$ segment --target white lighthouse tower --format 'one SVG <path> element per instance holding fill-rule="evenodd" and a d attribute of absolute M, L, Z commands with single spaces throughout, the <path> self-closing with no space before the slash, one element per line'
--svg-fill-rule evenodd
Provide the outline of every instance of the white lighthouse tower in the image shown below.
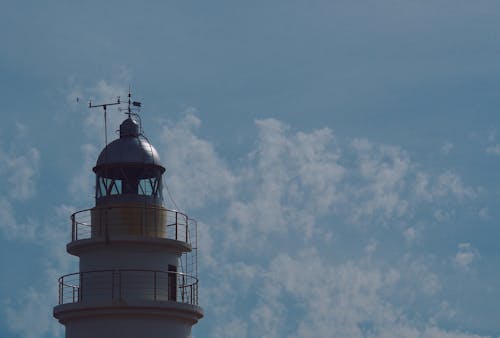
<path fill-rule="evenodd" d="M 72 225 L 71 240 L 67 245 L 67 252 L 79 258 L 79 271 L 59 278 L 59 304 L 54 307 L 54 315 L 66 328 L 66 338 L 160 338 L 191 337 L 191 328 L 203 315 L 203 310 L 198 304 L 198 291 L 196 241 L 196 222 L 183 213 L 165 208 L 162 197 L 162 176 L 166 170 L 161 164 L 157 152 L 144 135 L 137 116 L 130 113 L 130 98 L 128 116 L 120 126 L 120 137 L 106 146 L 99 156 L 93 170 L 96 176 L 95 204 L 93 208 L 79 211 L 71 215 Z"/>

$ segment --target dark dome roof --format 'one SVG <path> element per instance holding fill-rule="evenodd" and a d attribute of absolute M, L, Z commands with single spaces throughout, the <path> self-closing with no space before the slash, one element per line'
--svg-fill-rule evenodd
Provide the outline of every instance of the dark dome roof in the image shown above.
<path fill-rule="evenodd" d="M 161 165 L 158 153 L 146 138 L 139 133 L 139 128 L 136 122 L 130 118 L 127 118 L 120 126 L 120 137 L 107 145 L 101 152 L 97 160 L 96 167 L 94 170 L 101 166 L 108 165 L 117 166 L 115 165 L 125 164 L 154 165 L 163 168 Z"/>

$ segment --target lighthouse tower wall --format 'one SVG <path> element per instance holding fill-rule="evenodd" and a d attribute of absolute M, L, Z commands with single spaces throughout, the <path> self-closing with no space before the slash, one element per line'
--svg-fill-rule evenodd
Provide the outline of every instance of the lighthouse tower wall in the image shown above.
<path fill-rule="evenodd" d="M 109 245 L 103 244 L 97 245 L 91 250 L 79 253 L 80 261 L 80 271 L 104 270 L 115 269 L 139 269 L 157 271 L 167 271 L 169 266 L 173 266 L 177 267 L 181 253 L 173 251 L 170 247 L 166 247 L 162 250 L 157 248 L 152 248 L 142 243 L 140 245 L 128 243 L 119 245 Z"/>
<path fill-rule="evenodd" d="M 169 321 L 162 317 L 155 318 L 139 317 L 135 314 L 126 315 L 122 315 L 114 317 L 89 317 L 83 320 L 73 321 L 70 325 L 66 325 L 66 337 L 77 338 L 102 337 L 110 338 L 111 337 L 130 338 L 163 337 L 161 338 L 191 337 L 191 325 L 189 322 L 182 325 L 178 322 L 169 325 Z M 93 333 L 91 336 L 88 335 L 89 331 Z"/>

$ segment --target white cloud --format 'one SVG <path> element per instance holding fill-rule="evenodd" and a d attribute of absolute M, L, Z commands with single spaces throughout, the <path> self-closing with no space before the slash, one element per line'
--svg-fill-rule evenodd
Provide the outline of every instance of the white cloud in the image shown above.
<path fill-rule="evenodd" d="M 416 174 L 415 191 L 416 196 L 421 199 L 428 202 L 432 201 L 436 202 L 437 199 L 443 199 L 446 197 L 451 197 L 461 200 L 473 199 L 477 197 L 478 190 L 468 186 L 467 186 L 462 182 L 462 178 L 458 175 L 450 171 L 446 171 L 434 177 L 430 177 L 427 173 L 419 172 Z"/>
<path fill-rule="evenodd" d="M 432 201 L 433 197 L 431 192 L 429 190 L 429 176 L 426 174 L 422 172 L 417 172 L 416 174 L 415 191 L 416 196 L 421 199 L 428 202 Z"/>
<path fill-rule="evenodd" d="M 382 266 L 372 256 L 386 249 L 384 241 L 375 235 L 364 248 L 366 257 L 334 265 L 328 258 L 328 253 L 320 254 L 320 243 L 336 246 L 337 229 L 335 223 L 321 224 L 322 217 L 332 217 L 343 222 L 355 213 L 375 229 L 380 225 L 373 220 L 401 220 L 401 233 L 407 241 L 423 240 L 425 222 L 413 223 L 413 210 L 419 207 L 434 210 L 425 216 L 431 221 L 434 215 L 455 215 L 451 206 L 477 197 L 476 190 L 464 184 L 460 176 L 447 170 L 438 175 L 424 172 L 420 166 L 411 162 L 408 154 L 399 147 L 377 144 L 365 139 L 355 139 L 346 144 L 338 143 L 332 131 L 326 128 L 307 133 L 294 131 L 284 123 L 273 119 L 256 120 L 258 135 L 255 148 L 236 169 L 227 164 L 209 141 L 199 138 L 196 134 L 201 124 L 198 118 L 189 113 L 179 122 L 166 124 L 162 136 L 165 152 L 163 158 L 167 166 L 167 177 L 174 198 L 193 209 L 202 209 L 207 206 L 218 205 L 212 221 L 199 232 L 207 248 L 208 266 L 201 269 L 206 277 L 203 301 L 213 312 L 212 335 L 217 336 L 231 327 L 249 337 L 308 337 L 327 336 L 350 337 L 422 337 L 439 334 L 446 336 L 460 333 L 444 331 L 431 318 L 437 318 L 438 307 L 433 314 L 432 305 L 418 322 L 419 314 L 408 312 L 408 303 L 419 301 L 434 304 L 443 287 L 440 277 L 423 261 L 407 258 L 388 266 Z M 361 239 L 373 233 L 359 234 Z M 304 244 L 310 249 L 300 250 Z M 292 317 L 296 324 L 289 325 Z M 238 305 L 239 300 L 247 306 Z"/>
<path fill-rule="evenodd" d="M 221 326 L 216 326 L 211 335 L 212 337 L 237 338 L 246 338 L 248 330 L 248 324 L 244 320 L 236 318 L 232 319 L 228 318 L 225 323 L 221 323 Z"/>
<path fill-rule="evenodd" d="M 14 208 L 9 200 L 5 198 L 0 198 L 0 229 L 2 230 L 4 237 L 10 240 L 31 240 L 35 238 L 35 235 L 38 228 L 38 223 L 32 219 L 28 217 L 23 221 L 19 221 L 16 217 Z"/>
<path fill-rule="evenodd" d="M 4 308 L 1 317 L 4 325 L 12 332 L 21 337 L 35 338 L 48 337 L 61 337 L 65 334 L 63 328 L 52 316 L 52 307 L 57 304 L 58 294 L 57 280 L 61 276 L 76 268 L 74 257 L 66 253 L 65 247 L 70 231 L 69 215 L 74 211 L 74 207 L 66 205 L 60 205 L 52 210 L 52 216 L 49 221 L 44 223 L 33 229 L 34 235 L 30 238 L 34 244 L 42 246 L 45 250 L 45 255 L 37 258 L 33 258 L 30 264 L 36 264 L 42 267 L 34 287 L 22 290 L 19 294 L 11 295 L 4 301 Z"/>
<path fill-rule="evenodd" d="M 486 153 L 494 155 L 500 155 L 500 144 L 496 144 L 494 145 L 488 146 L 486 149 Z"/>
<path fill-rule="evenodd" d="M 54 337 L 62 337 L 62 328 L 53 318 L 51 314 L 51 309 L 50 305 L 57 296 L 55 285 L 50 285 L 48 291 L 41 292 L 30 287 L 21 294 L 14 304 L 9 300 L 5 305 L 3 320 L 8 329 L 21 337 L 30 338 L 37 338 L 44 337 L 47 333 Z"/>
<path fill-rule="evenodd" d="M 453 143 L 447 141 L 443 143 L 440 150 L 442 154 L 448 155 L 446 154 L 448 154 L 452 151 L 454 147 Z"/>
<path fill-rule="evenodd" d="M 410 227 L 404 230 L 404 236 L 406 240 L 411 242 L 411 241 L 415 240 L 417 236 L 417 232 L 415 228 L 411 227 Z"/>
<path fill-rule="evenodd" d="M 94 84 L 89 86 L 83 85 L 74 79 L 69 80 L 68 87 L 64 89 L 67 104 L 69 109 L 80 111 L 84 121 L 84 131 L 87 138 L 92 144 L 99 145 L 99 149 L 104 147 L 105 139 L 104 111 L 102 107 L 89 109 L 88 102 L 91 101 L 93 105 L 98 105 L 117 102 L 117 98 L 120 97 L 121 102 L 125 102 L 122 106 L 114 105 L 107 107 L 107 133 L 108 143 L 114 139 L 115 133 L 118 129 L 121 122 L 124 118 L 124 114 L 117 109 L 120 107 L 124 107 L 127 100 L 128 88 L 122 84 L 130 83 L 130 75 L 127 69 L 123 68 L 112 81 L 101 80 Z M 62 119 L 62 116 L 56 116 L 57 119 Z"/>
<path fill-rule="evenodd" d="M 476 191 L 470 187 L 466 187 L 462 182 L 462 179 L 457 175 L 453 173 L 449 172 L 445 172 L 438 177 L 437 188 L 435 192 L 438 196 L 452 195 L 453 196 L 460 199 L 470 198 L 474 198 L 476 195 Z"/>
<path fill-rule="evenodd" d="M 40 153 L 38 149 L 33 147 L 27 150 L 25 154 L 13 153 L 6 153 L 0 149 L 0 172 L 6 179 L 6 186 L 9 188 L 4 192 L 13 199 L 20 200 L 25 200 L 33 197 L 36 193 L 36 181 L 38 177 L 38 170 L 40 159 Z"/>
<path fill-rule="evenodd" d="M 188 113 L 178 124 L 168 124 L 161 135 L 165 153 L 162 157 L 167 166 L 166 181 L 180 208 L 194 208 L 204 206 L 217 201 L 228 201 L 229 205 L 226 214 L 233 239 L 240 243 L 247 243 L 245 239 L 254 236 L 256 231 L 262 234 L 285 232 L 287 226 L 301 227 L 310 238 L 315 230 L 311 222 L 315 213 L 320 215 L 330 212 L 335 203 L 341 199 L 342 194 L 338 190 L 338 183 L 342 180 L 345 170 L 337 163 L 339 158 L 338 151 L 329 149 L 334 137 L 330 129 L 324 129 L 309 133 L 290 133 L 289 128 L 280 122 L 272 119 L 255 121 L 259 132 L 258 147 L 248 156 L 242 169 L 231 171 L 210 143 L 197 137 L 195 133 L 200 126 L 200 119 Z M 300 205 L 300 209 L 291 207 L 293 205 Z"/>
<path fill-rule="evenodd" d="M 70 183 L 68 189 L 71 194 L 72 198 L 78 201 L 89 201 L 94 195 L 95 177 L 91 169 L 94 167 L 99 153 L 97 147 L 92 144 L 87 143 L 81 146 L 81 152 L 83 155 L 83 160 L 78 172 L 71 178 Z"/>
<path fill-rule="evenodd" d="M 409 285 L 402 298 L 434 296 L 441 286 L 438 277 L 429 271 L 422 263 L 402 261 L 400 267 L 383 268 L 372 262 L 354 261 L 338 264 L 332 264 L 315 249 L 300 250 L 295 254 L 281 253 L 272 258 L 266 268 L 259 273 L 254 273 L 255 269 L 244 264 L 247 273 L 234 274 L 234 286 L 242 282 L 253 284 L 253 289 L 259 290 L 252 295 L 254 306 L 239 314 L 241 320 L 249 314 L 253 330 L 248 332 L 249 337 L 374 337 L 398 337 L 405 336 L 425 337 L 428 332 L 439 333 L 445 336 L 453 334 L 440 329 L 430 322 L 426 323 L 414 322 L 407 317 L 404 310 L 391 302 L 389 297 L 394 289 L 400 289 L 402 283 L 414 281 L 415 285 Z M 229 308 L 218 316 L 215 326 L 226 325 L 224 318 L 233 311 Z M 247 292 L 236 289 L 239 299 L 245 299 Z M 420 292 L 420 295 L 412 296 L 413 292 Z M 473 335 L 464 335 L 464 337 L 476 337 Z M 225 274 L 230 271 L 220 271 Z"/>
<path fill-rule="evenodd" d="M 490 131 L 488 134 L 488 138 L 487 138 L 489 142 L 494 142 L 496 138 L 496 132 L 494 131 Z"/>
<path fill-rule="evenodd" d="M 28 137 L 29 129 L 25 124 L 18 122 L 16 124 L 16 138 L 21 139 L 25 138 L 27 135 Z"/>
<path fill-rule="evenodd" d="M 454 309 L 439 307 L 443 285 L 438 274 L 422 260 L 403 253 L 411 246 L 388 242 L 378 231 L 382 229 L 380 220 L 397 223 L 398 235 L 410 242 L 424 238 L 423 223 L 414 222 L 414 209 L 421 207 L 451 212 L 446 203 L 459 204 L 476 196 L 476 190 L 465 185 L 459 176 L 446 171 L 440 175 L 428 174 L 417 164 L 411 163 L 409 154 L 399 147 L 374 143 L 364 138 L 339 142 L 331 129 L 324 128 L 310 132 L 296 132 L 282 122 L 272 119 L 255 121 L 258 133 L 255 149 L 235 165 L 231 165 L 220 156 L 212 143 L 197 136 L 202 121 L 188 112 L 180 122 L 164 124 L 159 149 L 167 169 L 165 179 L 180 208 L 208 215 L 207 223 L 199 222 L 199 241 L 202 282 L 201 303 L 207 311 L 208 335 L 216 337 L 424 337 L 476 337 L 440 329 L 438 323 L 445 313 L 452 313 Z M 11 302 L 7 309 L 9 317 L 27 318 L 32 312 L 49 313 L 55 298 L 42 292 L 62 273 L 70 272 L 71 261 L 64 251 L 64 243 L 70 229 L 65 220 L 50 228 L 45 225 L 37 230 L 46 243 L 46 286 L 31 290 L 28 300 L 33 304 L 33 309 L 24 309 L 21 303 Z M 82 145 L 82 172 L 77 172 L 71 182 L 72 203 L 79 198 L 76 193 L 89 194 L 94 183 L 89 174 L 97 155 L 97 147 L 89 143 Z M 23 336 L 41 337 L 48 334 L 59 335 L 62 328 L 48 315 L 29 332 L 15 320 L 8 328 Z M 342 253 L 340 258 L 335 255 L 339 242 L 346 239 L 353 240 L 352 249 L 356 254 Z M 56 218 L 66 218 L 74 209 L 68 205 L 62 205 L 53 210 Z M 383 261 L 378 258 L 393 249 L 405 258 Z M 427 306 L 427 313 L 414 312 L 409 309 L 417 299 Z M 473 260 L 457 255 L 454 260 L 457 266 L 469 266 Z M 371 228 L 353 228 L 351 222 L 361 220 Z M 12 210 L 4 215 L 5 219 L 16 219 Z M 463 247 L 458 252 L 469 253 L 471 249 Z M 434 212 L 429 212 L 426 219 L 432 219 Z M 348 228 L 350 232 L 346 235 L 341 232 Z"/>
<path fill-rule="evenodd" d="M 371 239 L 367 245 L 365 246 L 364 250 L 367 255 L 370 256 L 376 251 L 378 244 L 378 243 L 375 239 Z"/>
<path fill-rule="evenodd" d="M 390 223 L 403 225 L 412 218 L 412 212 L 418 205 L 448 199 L 467 200 L 476 196 L 476 191 L 464 184 L 459 176 L 450 172 L 434 175 L 415 170 L 407 153 L 398 147 L 373 143 L 365 139 L 353 139 L 348 147 L 338 144 L 332 131 L 326 127 L 309 133 L 294 132 L 285 124 L 274 119 L 256 120 L 258 135 L 255 149 L 241 162 L 239 169 L 232 169 L 217 153 L 212 144 L 195 135 L 202 123 L 190 110 L 179 123 L 166 123 L 162 135 L 162 157 L 167 167 L 166 181 L 171 192 L 181 209 L 201 208 L 215 204 L 227 204 L 225 211 L 226 221 L 216 227 L 225 227 L 231 242 L 241 246 L 250 245 L 249 239 L 258 236 L 265 238 L 291 231 L 299 231 L 307 241 L 315 236 L 332 238 L 335 234 L 329 229 L 315 225 L 316 220 L 326 215 L 348 215 L 351 222 L 375 225 Z M 445 205 L 432 213 L 454 212 Z M 266 241 L 259 241 L 260 246 Z"/>
<path fill-rule="evenodd" d="M 489 218 L 489 209 L 486 207 L 482 207 L 484 208 L 480 208 L 479 212 L 478 210 L 478 215 L 481 220 L 488 220 Z"/>
<path fill-rule="evenodd" d="M 450 210 L 446 209 L 445 210 L 441 209 L 436 209 L 433 214 L 435 219 L 439 222 L 447 222 L 451 220 L 454 215 L 454 210 Z"/>
<path fill-rule="evenodd" d="M 216 153 L 212 144 L 197 137 L 194 132 L 201 126 L 201 121 L 193 115 L 187 115 L 178 123 L 165 125 L 161 135 L 161 157 L 167 168 L 166 177 L 166 182 L 180 209 L 187 209 L 199 207 L 214 201 L 228 198 L 232 195 L 235 179 L 233 175 Z M 169 202 L 167 193 L 164 198 Z"/>
<path fill-rule="evenodd" d="M 119 82 L 109 82 L 101 79 L 95 86 L 87 89 L 86 91 L 89 95 L 94 105 L 117 102 L 119 96 L 122 102 L 126 102 L 126 97 L 124 96 L 128 93 L 128 89 Z M 102 130 L 104 122 L 103 120 L 104 112 L 103 108 L 95 108 L 90 110 L 85 121 L 88 126 L 96 130 Z M 123 114 L 116 112 L 117 107 L 113 106 L 109 106 L 107 115 L 108 119 L 108 132 L 112 134 L 114 130 L 116 130 L 119 124 L 123 118 Z"/>
<path fill-rule="evenodd" d="M 365 265 L 360 262 L 349 262 L 338 265 L 329 264 L 315 249 L 302 251 L 295 255 L 279 254 L 270 261 L 267 272 L 263 276 L 261 292 L 257 294 L 258 300 L 252 312 L 252 321 L 255 328 L 251 336 L 281 337 L 285 331 L 289 337 L 449 337 L 466 337 L 471 338 L 480 336 L 448 331 L 441 329 L 431 322 L 415 322 L 409 319 L 404 310 L 391 303 L 390 299 L 385 296 L 402 281 L 401 273 L 411 273 L 406 278 L 419 277 L 424 283 L 423 291 L 430 295 L 434 294 L 439 287 L 435 274 L 430 274 L 422 264 L 410 263 L 411 268 L 406 270 L 402 267 L 399 271 L 393 268 L 385 269 L 375 266 Z"/>
<path fill-rule="evenodd" d="M 455 256 L 453 262 L 459 267 L 464 269 L 468 269 L 471 264 L 479 257 L 479 251 L 475 248 L 469 243 L 460 243 L 458 246 L 458 251 Z"/>
<path fill-rule="evenodd" d="M 331 213 L 339 207 L 344 197 L 342 182 L 345 176 L 345 168 L 339 164 L 340 154 L 332 131 L 326 128 L 307 133 L 293 133 L 288 126 L 274 119 L 256 120 L 258 131 L 258 140 L 256 148 L 248 157 L 244 169 L 235 174 L 238 194 L 231 201 L 226 213 L 230 229 L 230 237 L 232 241 L 244 246 L 251 244 L 250 239 L 258 237 L 264 238 L 289 231 L 300 234 L 307 240 L 317 236 L 331 237 L 328 229 L 323 229 L 314 225 L 314 219 Z M 263 240 L 256 245 L 265 244 Z"/>
<path fill-rule="evenodd" d="M 445 331 L 436 327 L 427 327 L 421 336 L 423 337 L 430 338 L 478 338 L 485 337 L 487 336 L 483 336 L 472 334 L 463 333 L 455 331 Z"/>
<path fill-rule="evenodd" d="M 409 171 L 411 169 L 409 156 L 401 149 L 393 146 L 373 144 L 367 140 L 363 139 L 355 139 L 351 142 L 351 146 L 355 151 L 357 158 L 356 166 L 359 171 L 360 176 L 355 178 L 355 199 L 360 203 L 353 209 L 355 219 L 377 216 L 386 219 L 404 216 L 408 211 L 408 200 L 404 197 L 405 193 Z"/>
<path fill-rule="evenodd" d="M 15 206 L 17 203 L 21 204 L 36 195 L 37 185 L 37 181 L 39 174 L 40 151 L 35 148 L 29 148 L 23 153 L 17 149 L 17 151 L 5 151 L 0 147 L 0 184 L 2 196 L 0 198 L 0 227 L 6 239 L 16 239 L 29 240 L 33 238 L 38 224 L 24 213 L 22 221 L 16 213 Z M 13 144 L 12 149 L 18 148 L 20 144 Z"/>

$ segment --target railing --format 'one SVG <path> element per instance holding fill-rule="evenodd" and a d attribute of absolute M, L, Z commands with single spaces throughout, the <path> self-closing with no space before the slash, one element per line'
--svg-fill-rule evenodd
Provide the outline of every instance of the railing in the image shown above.
<path fill-rule="evenodd" d="M 135 300 L 172 301 L 194 305 L 198 305 L 198 279 L 180 272 L 170 271 L 160 271 L 124 269 L 120 270 L 107 270 L 80 272 L 66 275 L 59 278 L 59 305 L 71 303 L 82 303 L 99 300 L 100 301 L 123 302 Z"/>
<path fill-rule="evenodd" d="M 196 240 L 192 235 L 196 236 L 196 221 L 190 218 L 186 214 L 176 211 L 159 207 L 135 206 L 115 206 L 111 207 L 103 207 L 81 210 L 71 215 L 72 229 L 72 241 L 83 239 L 96 238 L 111 238 L 115 235 L 121 235 L 125 234 L 145 237 L 173 239 L 189 243 Z"/>

